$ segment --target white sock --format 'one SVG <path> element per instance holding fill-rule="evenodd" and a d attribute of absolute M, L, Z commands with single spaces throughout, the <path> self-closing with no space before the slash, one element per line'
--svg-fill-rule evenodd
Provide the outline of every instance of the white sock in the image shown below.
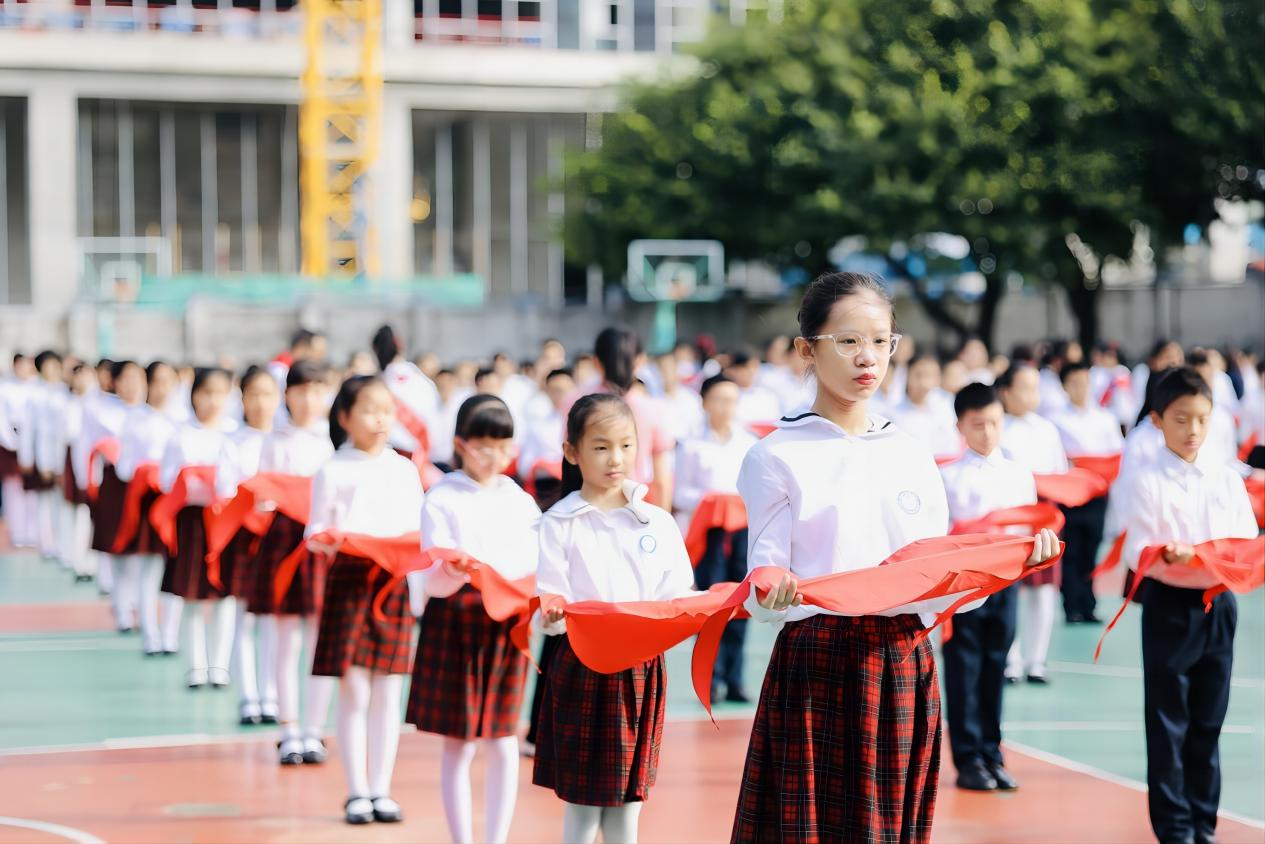
<path fill-rule="evenodd" d="M 49 558 L 60 559 L 60 549 L 58 540 L 60 491 L 55 487 L 53 489 L 40 491 L 36 497 L 36 522 L 39 550 L 42 555 Z M 62 560 L 63 564 L 67 561 Z"/>
<path fill-rule="evenodd" d="M 359 666 L 348 666 L 339 686 L 339 702 L 336 734 L 338 741 L 340 758 L 348 785 L 348 796 L 370 797 L 367 764 L 367 723 L 371 689 L 370 675 L 367 669 Z"/>
<path fill-rule="evenodd" d="M 613 807 L 602 807 L 601 812 L 601 830 L 604 844 L 636 844 L 638 832 L 638 823 L 642 802 L 636 801 Z"/>
<path fill-rule="evenodd" d="M 179 633 L 184 612 L 184 601 L 180 596 L 162 592 L 160 596 L 162 617 L 160 629 L 163 650 L 175 652 L 179 649 Z"/>
<path fill-rule="evenodd" d="M 68 528 L 65 535 L 66 545 L 65 552 L 76 573 L 82 575 L 90 575 L 96 571 L 96 561 L 90 549 L 91 533 L 92 528 L 90 515 L 87 505 L 67 505 L 65 512 Z"/>
<path fill-rule="evenodd" d="M 1044 676 L 1046 672 L 1046 663 L 1056 615 L 1059 595 L 1058 587 L 1052 584 L 1026 589 L 1023 621 L 1022 644 L 1023 660 L 1026 671 L 1039 676 Z"/>
<path fill-rule="evenodd" d="M 470 770 L 476 751 L 476 742 L 444 736 L 441 760 L 441 773 L 440 782 L 443 807 L 453 844 L 470 844 L 473 840 Z M 489 833 L 487 839 L 492 840 Z"/>
<path fill-rule="evenodd" d="M 603 811 L 601 807 L 590 806 L 568 803 L 564 803 L 563 840 L 564 844 L 594 844 L 601 822 Z"/>
<path fill-rule="evenodd" d="M 308 657 L 304 672 L 302 725 L 304 737 L 320 739 L 324 734 L 334 687 L 333 677 L 313 675 L 311 671 L 315 650 L 315 644 L 319 629 L 319 619 L 313 615 L 304 620 L 303 644 Z"/>
<path fill-rule="evenodd" d="M 513 736 L 484 740 L 486 777 L 485 782 L 485 822 L 484 839 L 493 844 L 503 844 L 507 838 L 515 807 L 519 776 L 519 756 L 518 737 Z"/>
<path fill-rule="evenodd" d="M 368 719 L 368 771 L 371 797 L 385 797 L 391 794 L 391 783 L 401 728 L 401 699 L 404 675 L 380 674 L 374 673 L 372 677 L 372 689 Z"/>
<path fill-rule="evenodd" d="M 208 648 L 210 666 L 228 671 L 231 662 L 236 623 L 236 598 L 227 597 L 209 601 L 212 611 L 213 628 Z"/>
<path fill-rule="evenodd" d="M 232 669 L 234 682 L 238 685 L 241 704 L 258 704 L 260 700 L 256 655 L 256 640 L 257 616 L 246 611 L 244 601 L 236 603 L 236 624 L 233 645 Z"/>
<path fill-rule="evenodd" d="M 278 719 L 283 724 L 297 724 L 300 716 L 299 697 L 299 663 L 301 652 L 301 630 L 299 616 L 276 616 L 277 687 Z"/>
<path fill-rule="evenodd" d="M 139 622 L 144 630 L 144 605 L 137 606 L 136 597 L 139 566 L 130 556 L 106 555 L 112 570 L 113 587 L 111 594 L 111 602 L 114 613 L 116 626 L 120 628 L 131 628 L 134 624 L 133 613 L 139 608 Z"/>
<path fill-rule="evenodd" d="M 30 543 L 27 533 L 27 522 L 25 508 L 28 496 L 24 489 L 21 477 L 8 477 L 3 482 L 3 516 L 10 535 L 10 541 L 16 547 L 28 547 Z"/>
<path fill-rule="evenodd" d="M 110 555 L 95 551 L 89 549 L 88 554 L 90 559 L 94 561 L 96 569 L 98 587 L 101 592 L 112 596 L 115 589 L 114 573 Z M 89 521 L 89 537 L 91 533 L 91 525 Z M 89 546 L 91 541 L 89 538 Z"/>
<path fill-rule="evenodd" d="M 276 617 L 271 615 L 255 616 L 256 620 L 255 634 L 258 663 L 257 677 L 261 703 L 273 707 L 277 706 L 278 695 L 277 640 Z"/>
<path fill-rule="evenodd" d="M 185 647 L 187 651 L 188 664 L 191 671 L 205 671 L 208 667 L 208 659 L 206 635 L 208 607 L 206 601 L 189 601 L 187 610 L 184 614 L 187 620 Z"/>
<path fill-rule="evenodd" d="M 164 564 L 161 556 L 151 555 L 130 555 L 121 558 L 128 573 L 116 581 L 116 593 L 126 592 L 134 595 L 139 607 L 140 625 L 144 648 L 151 650 L 163 650 L 167 644 L 159 620 L 160 590 Z M 135 582 L 130 577 L 133 569 L 136 573 Z"/>

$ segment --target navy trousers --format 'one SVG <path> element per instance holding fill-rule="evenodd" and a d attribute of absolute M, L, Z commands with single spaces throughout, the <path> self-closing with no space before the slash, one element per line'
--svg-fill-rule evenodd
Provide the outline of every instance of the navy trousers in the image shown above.
<path fill-rule="evenodd" d="M 955 767 L 960 770 L 976 761 L 999 766 L 1003 761 L 1000 749 L 1002 700 L 1007 654 L 1014 640 L 1017 614 L 1017 586 L 1012 586 L 987 598 L 982 607 L 966 613 L 957 613 L 952 620 L 952 635 L 943 647 L 943 658 L 945 690 L 944 700 Z"/>
<path fill-rule="evenodd" d="M 700 590 L 706 590 L 716 583 L 741 581 L 747 574 L 748 529 L 743 529 L 728 535 L 719 527 L 708 532 L 706 550 L 695 571 L 696 585 Z M 743 654 L 747 619 L 737 619 L 729 622 L 726 626 L 720 642 L 714 674 L 714 683 L 723 683 L 728 691 L 740 691 L 743 686 Z"/>

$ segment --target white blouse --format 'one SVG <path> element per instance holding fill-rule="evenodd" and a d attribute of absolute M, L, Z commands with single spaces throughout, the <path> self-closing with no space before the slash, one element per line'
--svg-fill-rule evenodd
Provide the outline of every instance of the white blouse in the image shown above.
<path fill-rule="evenodd" d="M 1058 429 L 1050 421 L 1035 413 L 1030 413 L 1022 417 L 1006 416 L 1001 441 L 1001 448 L 1006 456 L 1031 470 L 1034 474 L 1062 474 L 1068 471 L 1069 465 Z"/>
<path fill-rule="evenodd" d="M 423 497 L 419 475 L 415 465 L 389 448 L 373 456 L 348 444 L 337 450 L 315 475 L 313 480 L 310 518 L 304 534 L 309 537 L 328 530 L 382 537 L 394 537 L 417 530 Z"/>
<path fill-rule="evenodd" d="M 986 457 L 968 448 L 960 459 L 941 468 L 951 519 L 955 523 L 981 518 L 994 511 L 1036 503 L 1037 498 L 1033 473 L 1016 462 L 1005 457 L 999 448 Z M 1014 527 L 1005 531 L 1018 535 L 1029 535 L 1031 531 L 1022 527 Z"/>
<path fill-rule="evenodd" d="M 30 432 L 33 439 L 33 464 L 39 472 L 59 474 L 63 471 L 65 462 L 65 415 L 72 396 L 65 384 L 52 384 L 42 384 L 34 400 L 27 406 L 32 422 L 23 430 Z"/>
<path fill-rule="evenodd" d="M 629 504 L 608 512 L 600 511 L 575 491 L 545 512 L 540 523 L 540 553 L 537 580 L 537 593 L 561 595 L 568 602 L 591 600 L 614 602 L 666 600 L 693 594 L 694 573 L 679 529 L 667 511 L 643 501 L 648 487 L 627 480 L 623 486 Z M 562 633 L 562 624 L 546 633 Z"/>
<path fill-rule="evenodd" d="M 1117 419 L 1112 414 L 1093 404 L 1081 408 L 1069 403 L 1064 411 L 1052 417 L 1066 452 L 1070 456 L 1094 456 L 1113 455 L 1121 453 L 1124 442 Z"/>
<path fill-rule="evenodd" d="M 446 473 L 426 494 L 421 513 L 421 546 L 423 550 L 439 547 L 459 550 L 487 565 L 509 581 L 535 574 L 539 555 L 538 531 L 541 513 L 534 500 L 511 479 L 499 474 L 490 486 L 481 486 L 462 471 Z M 469 580 L 463 576 L 454 576 L 445 566 L 437 565 L 430 569 L 410 576 L 410 589 L 424 588 L 430 596 L 447 597 L 459 589 Z"/>
<path fill-rule="evenodd" d="M 748 567 L 779 566 L 803 579 L 875 567 L 895 551 L 918 540 L 947 534 L 950 519 L 943 483 L 929 448 L 884 419 L 871 415 L 872 431 L 854 436 L 813 412 L 782 419 L 779 428 L 752 448 L 743 464 L 737 485 L 746 505 L 750 529 Z M 777 613 L 758 606 L 754 591 L 745 606 L 758 621 L 797 621 L 825 611 L 820 608 L 800 605 Z M 949 608 L 954 597 L 897 607 L 882 614 L 933 613 Z"/>
<path fill-rule="evenodd" d="M 217 467 L 226 462 L 235 462 L 235 446 L 229 435 L 234 428 L 231 421 L 223 420 L 215 427 L 207 427 L 198 422 L 177 427 L 160 460 L 159 485 L 164 493 L 171 493 L 181 469 L 193 466 L 208 466 Z M 210 504 L 218 493 L 218 489 L 202 489 L 199 485 L 188 490 L 188 506 L 205 506 Z"/>
<path fill-rule="evenodd" d="M 221 461 L 217 466 L 216 480 L 218 497 L 230 498 L 235 495 L 239 484 L 253 477 L 258 473 L 262 446 L 270 433 L 244 425 L 230 435 L 234 448 L 222 453 Z"/>
<path fill-rule="evenodd" d="M 383 380 L 395 399 L 426 424 L 430 438 L 434 441 L 437 424 L 439 400 L 437 391 L 432 381 L 414 364 L 401 360 L 390 363 L 383 372 Z M 389 440 L 391 445 L 411 453 L 417 451 L 419 443 L 398 420 L 392 430 Z"/>
<path fill-rule="evenodd" d="M 327 423 L 323 420 L 303 429 L 288 422 L 279 426 L 264 439 L 260 452 L 258 472 L 264 472 L 311 477 L 335 454 L 329 435 Z"/>
<path fill-rule="evenodd" d="M 723 440 L 708 426 L 701 436 L 683 441 L 678 446 L 673 502 L 678 511 L 678 521 L 685 529 L 704 495 L 710 492 L 737 493 L 739 473 L 747 453 L 758 442 L 758 438 L 735 423 L 727 440 Z"/>
<path fill-rule="evenodd" d="M 961 437 L 956 427 L 956 421 L 952 405 L 932 394 L 920 405 L 914 405 L 907 396 L 891 408 L 891 416 L 894 424 L 930 448 L 936 457 L 955 457 L 963 452 Z"/>
<path fill-rule="evenodd" d="M 116 470 L 118 477 L 125 482 L 131 482 L 137 467 L 143 463 L 160 462 L 176 429 L 176 425 L 165 413 L 145 404 L 127 408 L 125 423 L 120 436 L 120 455 Z"/>

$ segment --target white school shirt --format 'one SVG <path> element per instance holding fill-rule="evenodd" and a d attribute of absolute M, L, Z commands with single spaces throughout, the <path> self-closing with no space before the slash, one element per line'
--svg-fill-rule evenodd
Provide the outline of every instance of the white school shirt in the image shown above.
<path fill-rule="evenodd" d="M 207 427 L 198 422 L 186 425 L 177 425 L 159 462 L 159 485 L 162 492 L 171 493 L 181 469 L 193 466 L 220 466 L 223 462 L 234 460 L 235 447 L 229 435 L 234 429 L 234 424 L 229 420 L 222 420 L 216 427 Z M 217 494 L 217 489 L 202 489 L 200 485 L 190 489 L 187 501 L 189 506 L 208 506 Z"/>
<path fill-rule="evenodd" d="M 456 417 L 463 402 L 474 394 L 472 390 L 462 388 L 454 391 L 447 402 L 438 402 L 434 426 L 431 430 L 431 441 L 430 458 L 433 463 L 453 464 L 454 448 L 453 440 L 455 432 Z"/>
<path fill-rule="evenodd" d="M 1246 390 L 1241 404 L 1240 419 L 1239 441 L 1244 442 L 1255 435 L 1257 445 L 1265 446 L 1265 396 L 1258 385 L 1254 390 Z"/>
<path fill-rule="evenodd" d="M 1062 474 L 1068 471 L 1069 465 L 1059 432 L 1053 423 L 1034 412 L 1021 417 L 1006 415 L 1001 440 L 1001 448 L 1006 456 L 1026 467 L 1035 474 Z"/>
<path fill-rule="evenodd" d="M 1129 502 L 1124 506 L 1123 528 L 1128 531 L 1122 557 L 1136 569 L 1139 554 L 1147 546 L 1177 542 L 1193 545 L 1213 539 L 1257 537 L 1258 528 L 1242 478 L 1229 466 L 1215 456 L 1207 457 L 1202 451 L 1193 463 L 1188 463 L 1165 447 L 1155 463 L 1139 469 L 1130 486 Z M 1160 562 L 1147 574 L 1162 582 L 1180 588 L 1207 589 L 1219 582 L 1205 569 Z"/>
<path fill-rule="evenodd" d="M 895 425 L 931 449 L 936 458 L 961 455 L 963 448 L 961 437 L 956 427 L 956 421 L 951 405 L 947 405 L 941 400 L 937 401 L 934 394 L 929 394 L 922 405 L 916 405 L 905 395 L 890 411 L 891 419 Z"/>
<path fill-rule="evenodd" d="M 987 516 L 994 511 L 1037 503 L 1037 497 L 1033 473 L 1018 463 L 1004 456 L 999 447 L 986 457 L 968 448 L 960 459 L 941 468 L 951 520 L 955 524 Z M 1017 535 L 1030 535 L 1032 530 L 1023 526 L 1015 526 L 1004 531 Z"/>
<path fill-rule="evenodd" d="M 313 479 L 310 516 L 304 536 L 313 536 L 327 530 L 381 537 L 394 537 L 418 530 L 423 494 L 417 468 L 413 463 L 387 447 L 376 455 L 368 454 L 347 443 L 322 466 Z"/>
<path fill-rule="evenodd" d="M 1039 372 L 1039 411 L 1041 415 L 1049 418 L 1065 409 L 1069 405 L 1069 400 L 1061 382 L 1060 375 L 1049 368 L 1042 368 Z"/>
<path fill-rule="evenodd" d="M 528 415 L 526 426 L 517 461 L 517 468 L 520 476 L 525 478 L 527 474 L 538 461 L 563 460 L 562 443 L 565 437 L 565 417 L 547 399 L 543 404 L 535 403 Z"/>
<path fill-rule="evenodd" d="M 240 484 L 258 474 L 262 447 L 269 433 L 243 424 L 228 436 L 234 447 L 222 453 L 220 462 L 217 466 L 216 479 L 217 496 L 221 498 L 233 498 Z"/>
<path fill-rule="evenodd" d="M 749 534 L 748 567 L 779 566 L 803 579 L 875 567 L 895 551 L 917 540 L 946 535 L 950 524 L 944 485 L 929 448 L 885 419 L 871 415 L 871 431 L 854 436 L 815 413 L 809 412 L 780 420 L 778 428 L 750 449 L 739 475 L 738 488 L 748 510 Z M 776 612 L 759 607 L 754 590 L 745 605 L 754 619 L 776 623 L 799 621 L 826 610 L 803 605 Z M 940 612 L 952 605 L 958 595 L 893 608 L 881 615 Z"/>
<path fill-rule="evenodd" d="M 176 430 L 176 423 L 165 413 L 147 404 L 127 408 L 124 426 L 119 436 L 120 444 L 119 460 L 114 470 L 121 481 L 130 482 L 138 466 L 144 463 L 156 463 L 162 460 L 168 445 Z"/>
<path fill-rule="evenodd" d="M 258 473 L 277 473 L 297 476 L 312 477 L 333 456 L 334 450 L 329 434 L 327 421 L 321 420 L 307 427 L 299 427 L 287 421 L 265 437 L 260 450 Z"/>
<path fill-rule="evenodd" d="M 498 474 L 487 488 L 480 485 L 461 470 L 446 474 L 426 492 L 421 511 L 420 525 L 422 550 L 439 547 L 459 550 L 489 566 L 507 580 L 516 580 L 536 573 L 539 554 L 538 530 L 541 513 L 533 498 L 508 477 Z M 410 593 L 423 589 L 430 596 L 447 597 L 459 590 L 469 580 L 463 576 L 454 576 L 444 565 L 436 565 L 429 569 L 409 575 Z"/>
<path fill-rule="evenodd" d="M 31 400 L 33 392 L 39 380 L 35 378 L 21 380 L 11 377 L 0 381 L 0 401 L 4 404 L 7 421 L 4 446 L 16 454 L 20 451 L 22 430 L 27 418 L 27 403 Z"/>
<path fill-rule="evenodd" d="M 412 363 L 404 360 L 398 360 L 388 364 L 383 373 L 383 380 L 395 399 L 426 424 L 430 438 L 434 441 L 438 403 L 438 394 L 433 382 Z M 393 427 L 389 439 L 390 446 L 412 453 L 419 448 L 418 442 L 398 420 Z"/>
<path fill-rule="evenodd" d="M 740 392 L 736 413 L 736 418 L 739 422 L 744 424 L 773 422 L 778 419 L 781 412 L 780 402 L 775 394 L 768 390 L 758 386 L 754 386 Z"/>
<path fill-rule="evenodd" d="M 787 366 L 776 366 L 766 363 L 761 365 L 757 378 L 757 384 L 775 394 L 782 413 L 787 413 L 797 408 L 802 399 L 802 379 L 797 378 Z"/>
<path fill-rule="evenodd" d="M 1128 368 L 1119 365 L 1110 368 L 1099 366 L 1090 367 L 1091 399 L 1111 413 L 1119 423 L 1127 428 L 1132 428 L 1135 423 L 1139 406 L 1135 403 L 1131 382 L 1131 375 Z M 1124 380 L 1123 385 L 1111 389 L 1114 382 L 1122 376 Z M 1106 404 L 1101 404 L 1109 389 L 1111 393 Z"/>
<path fill-rule="evenodd" d="M 70 468 L 75 486 L 82 491 L 86 486 L 86 460 L 87 452 L 82 449 L 82 434 L 86 409 L 92 393 L 81 395 L 71 395 L 66 405 L 66 410 L 63 420 L 63 434 L 64 451 L 68 448 L 70 457 Z"/>
<path fill-rule="evenodd" d="M 588 600 L 615 602 L 666 600 L 693 594 L 694 574 L 681 533 L 668 512 L 644 501 L 648 487 L 628 480 L 623 485 L 628 504 L 609 512 L 600 511 L 575 491 L 547 510 L 540 522 L 540 553 L 537 580 L 537 594 L 559 594 L 567 603 Z M 565 624 L 545 628 L 550 635 L 564 632 Z"/>
<path fill-rule="evenodd" d="M 44 383 L 27 409 L 33 423 L 27 427 L 33 438 L 33 464 L 39 472 L 59 474 L 63 471 L 65 462 L 65 416 L 71 393 L 65 384 L 59 383 Z"/>
<path fill-rule="evenodd" d="M 1066 409 L 1052 418 L 1067 454 L 1071 456 L 1095 456 L 1112 455 L 1121 453 L 1124 443 L 1117 420 L 1112 414 L 1093 404 L 1080 408 L 1069 402 Z"/>
<path fill-rule="evenodd" d="M 676 472 L 674 479 L 673 503 L 677 511 L 677 520 L 682 530 L 687 530 L 692 516 L 705 494 L 712 492 L 737 494 L 739 473 L 747 453 L 760 440 L 734 422 L 729 437 L 723 441 L 709 425 L 701 436 L 680 442 L 677 449 Z"/>
<path fill-rule="evenodd" d="M 677 441 L 699 436 L 705 426 L 705 417 L 700 396 L 693 389 L 679 384 L 671 394 L 665 393 L 659 400 L 664 411 L 666 424 L 670 434 Z"/>

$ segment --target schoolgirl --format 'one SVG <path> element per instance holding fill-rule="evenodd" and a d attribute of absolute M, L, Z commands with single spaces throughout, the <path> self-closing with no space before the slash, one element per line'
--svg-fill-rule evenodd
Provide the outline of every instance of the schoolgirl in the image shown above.
<path fill-rule="evenodd" d="M 97 390 L 97 378 L 93 367 L 80 363 L 74 366 L 71 375 L 71 394 L 66 404 L 59 445 L 63 455 L 61 478 L 61 493 L 64 501 L 63 522 L 60 532 L 62 558 L 70 565 L 78 582 L 92 581 L 97 570 L 94 557 L 89 550 L 91 538 L 91 520 L 86 489 L 87 479 L 87 452 L 83 447 L 82 434 L 87 403 Z"/>

